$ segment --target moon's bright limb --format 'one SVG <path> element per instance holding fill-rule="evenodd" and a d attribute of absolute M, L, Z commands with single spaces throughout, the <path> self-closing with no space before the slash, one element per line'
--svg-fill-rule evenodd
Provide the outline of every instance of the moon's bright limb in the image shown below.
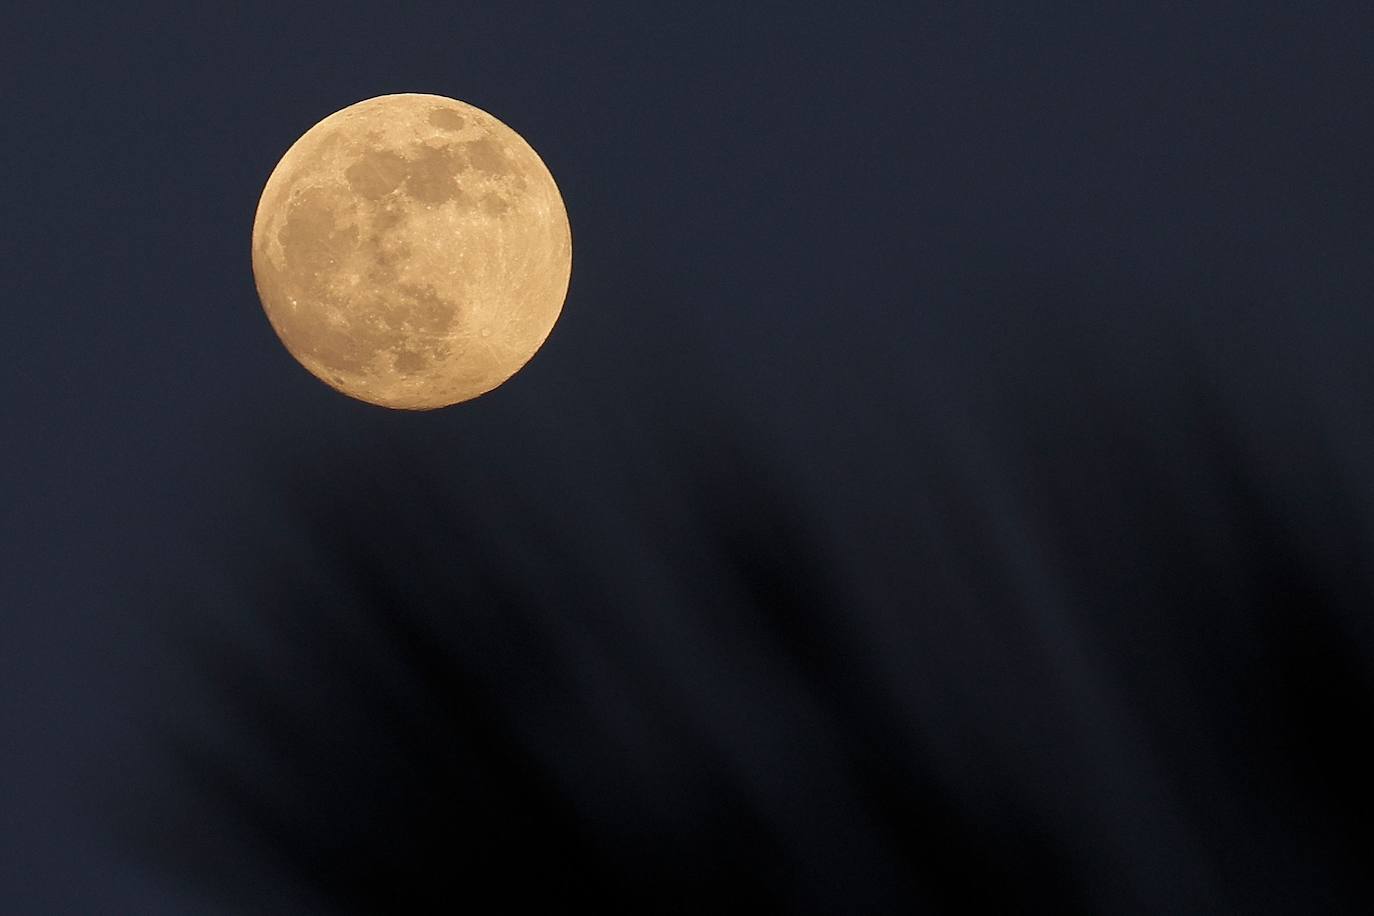
<path fill-rule="evenodd" d="M 562 310 L 571 270 L 571 236 L 565 208 L 552 176 L 532 148 L 508 126 L 474 106 L 438 95 L 405 94 L 376 97 L 350 106 L 318 122 L 287 151 L 268 180 L 257 209 L 252 242 L 253 271 L 263 308 L 284 345 L 309 371 L 339 391 L 367 402 L 395 408 L 428 409 L 470 399 L 495 388 L 520 369 L 543 343 Z"/>

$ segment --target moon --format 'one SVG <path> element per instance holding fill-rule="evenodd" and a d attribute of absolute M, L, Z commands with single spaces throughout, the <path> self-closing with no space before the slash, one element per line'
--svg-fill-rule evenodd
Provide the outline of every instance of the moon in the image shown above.
<path fill-rule="evenodd" d="M 565 207 L 552 175 L 530 145 L 506 124 L 470 104 L 437 95 L 398 93 L 360 101 L 321 120 L 290 147 L 269 177 L 258 204 L 252 235 L 252 267 L 263 309 L 284 346 L 307 370 L 340 392 L 369 403 L 397 409 L 431 409 L 465 401 L 494 389 L 523 367 L 544 342 L 560 314 L 571 277 L 571 234 Z"/>

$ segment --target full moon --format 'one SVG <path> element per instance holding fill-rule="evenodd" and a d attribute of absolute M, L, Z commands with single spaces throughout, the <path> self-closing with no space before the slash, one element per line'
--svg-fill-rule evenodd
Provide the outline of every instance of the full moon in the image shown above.
<path fill-rule="evenodd" d="M 257 289 L 267 317 L 286 348 L 308 370 L 331 387 L 360 400 L 391 408 L 430 409 L 465 401 L 494 389 L 520 369 L 542 345 L 560 314 L 571 274 L 571 233 L 562 198 L 548 169 L 524 139 L 498 119 L 464 102 L 435 95 L 401 94 L 372 98 L 340 110 L 312 127 L 287 151 L 267 181 L 257 209 L 252 238 L 252 263 Z"/>

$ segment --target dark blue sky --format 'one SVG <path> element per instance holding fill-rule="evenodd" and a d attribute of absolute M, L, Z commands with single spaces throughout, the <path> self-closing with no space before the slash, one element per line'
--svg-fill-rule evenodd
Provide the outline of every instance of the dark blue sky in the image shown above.
<path fill-rule="evenodd" d="M 1367 903 L 1368 737 L 1374 676 L 1374 316 L 1370 17 L 1357 3 L 1049 4 L 611 4 L 28 5 L 0 28 L 5 117 L 0 555 L 0 897 L 12 913 L 374 911 L 492 889 L 547 904 L 530 875 L 558 883 L 550 898 L 705 912 L 725 898 L 771 911 L 876 911 L 985 905 L 1071 912 L 1330 912 Z M 253 291 L 248 242 L 259 192 L 284 149 L 324 115 L 364 98 L 403 90 L 450 95 L 487 109 L 529 139 L 560 183 L 574 232 L 573 281 L 560 324 L 528 368 L 488 397 L 434 414 L 393 413 L 342 398 L 308 376 L 276 341 Z"/>

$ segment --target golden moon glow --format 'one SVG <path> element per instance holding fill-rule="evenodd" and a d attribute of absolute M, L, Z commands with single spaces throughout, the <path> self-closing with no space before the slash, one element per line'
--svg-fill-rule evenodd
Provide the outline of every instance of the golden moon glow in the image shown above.
<path fill-rule="evenodd" d="M 392 408 L 427 409 L 458 403 L 492 390 L 521 368 L 544 342 L 562 309 L 571 270 L 571 236 L 565 208 L 552 176 L 533 149 L 508 126 L 472 105 L 438 95 L 405 94 L 376 97 L 350 106 L 318 122 L 289 149 L 268 179 L 256 213 L 252 243 L 253 271 L 264 310 L 285 347 L 313 374 L 344 394 Z"/>

